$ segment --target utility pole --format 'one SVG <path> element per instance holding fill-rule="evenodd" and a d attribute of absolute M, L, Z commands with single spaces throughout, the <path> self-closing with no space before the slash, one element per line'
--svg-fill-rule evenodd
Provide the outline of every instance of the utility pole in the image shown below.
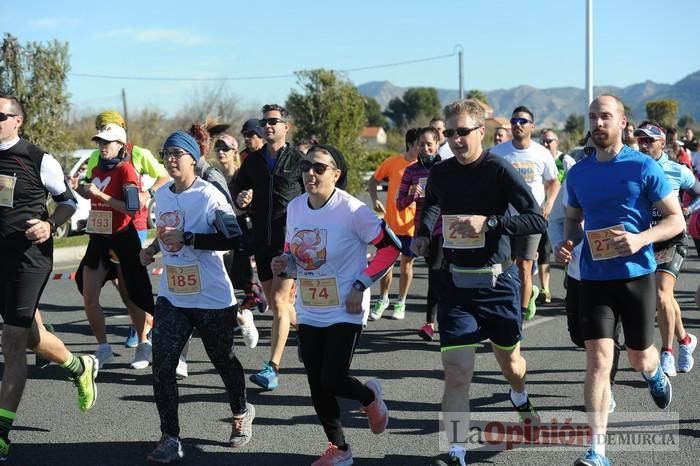
<path fill-rule="evenodd" d="M 464 98 L 464 87 L 463 64 L 463 49 L 461 45 L 457 45 L 458 49 L 459 49 L 458 54 L 459 77 L 459 98 L 460 100 Z"/>
<path fill-rule="evenodd" d="M 593 99 L 593 63 L 592 59 L 593 55 L 593 32 L 592 28 L 593 20 L 593 15 L 592 6 L 593 0 L 586 0 L 586 85 L 587 97 L 586 108 L 583 115 L 587 115 L 587 109 Z M 590 130 L 588 117 L 584 117 L 585 127 L 586 131 Z"/>
<path fill-rule="evenodd" d="M 123 115 L 125 123 L 125 127 L 128 128 L 128 117 L 127 106 L 126 93 L 124 88 L 123 88 L 121 93 L 123 108 Z"/>

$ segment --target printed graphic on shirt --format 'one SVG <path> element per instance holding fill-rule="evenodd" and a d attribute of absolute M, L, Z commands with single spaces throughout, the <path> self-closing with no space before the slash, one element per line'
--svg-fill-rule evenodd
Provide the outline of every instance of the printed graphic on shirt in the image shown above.
<path fill-rule="evenodd" d="M 13 176 L 0 175 L 0 206 L 13 207 L 13 203 L 14 191 L 17 178 Z"/>
<path fill-rule="evenodd" d="M 98 177 L 94 177 L 91 182 L 94 185 L 101 191 L 104 192 L 106 187 L 108 187 L 111 180 L 111 176 L 108 176 L 103 180 Z"/>
<path fill-rule="evenodd" d="M 184 244 L 178 244 L 170 248 L 166 246 L 163 240 L 163 236 L 166 231 L 166 228 L 184 230 L 184 221 L 183 214 L 178 211 L 174 211 L 172 212 L 165 212 L 160 215 L 157 221 L 157 235 L 162 247 L 169 252 L 177 252 L 183 248 Z"/>
<path fill-rule="evenodd" d="M 297 265 L 308 271 L 317 269 L 326 263 L 327 229 L 318 229 L 308 230 L 298 230 L 294 235 L 290 243 L 290 251 L 295 258 Z"/>
<path fill-rule="evenodd" d="M 512 165 L 518 172 L 522 176 L 526 183 L 533 183 L 536 178 L 536 172 L 537 164 L 533 161 L 513 161 Z"/>

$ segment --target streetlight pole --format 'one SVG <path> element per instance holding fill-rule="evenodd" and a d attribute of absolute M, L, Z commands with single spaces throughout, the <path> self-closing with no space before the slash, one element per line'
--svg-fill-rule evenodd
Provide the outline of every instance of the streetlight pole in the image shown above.
<path fill-rule="evenodd" d="M 461 101 L 464 97 L 464 86 L 463 63 L 463 49 L 461 45 L 454 46 L 458 51 L 458 61 L 459 91 L 458 96 Z"/>
<path fill-rule="evenodd" d="M 593 99 L 593 64 L 592 60 L 593 52 L 593 33 L 592 29 L 593 19 L 593 15 L 592 6 L 593 0 L 586 0 L 586 86 L 587 96 L 586 109 L 583 114 L 587 115 L 587 109 Z M 588 118 L 584 117 L 584 119 L 586 130 L 589 130 Z"/>

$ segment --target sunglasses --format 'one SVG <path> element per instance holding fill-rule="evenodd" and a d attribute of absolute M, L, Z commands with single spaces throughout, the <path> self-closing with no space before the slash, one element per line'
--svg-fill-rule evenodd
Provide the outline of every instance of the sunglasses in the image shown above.
<path fill-rule="evenodd" d="M 214 150 L 217 152 L 221 151 L 226 152 L 233 150 L 235 150 L 235 148 L 233 147 L 231 147 L 224 143 L 218 143 L 214 145 Z"/>
<path fill-rule="evenodd" d="M 18 116 L 17 114 L 13 114 L 5 113 L 0 112 L 0 123 L 1 121 L 5 121 L 9 118 Z"/>
<path fill-rule="evenodd" d="M 314 173 L 319 175 L 323 175 L 328 169 L 336 169 L 329 165 L 323 163 L 317 162 L 313 162 L 306 160 L 302 160 L 300 166 L 302 172 L 306 172 L 313 169 Z"/>
<path fill-rule="evenodd" d="M 653 138 L 649 137 L 638 137 L 637 140 L 639 144 L 651 145 L 652 144 L 660 139 Z"/>
<path fill-rule="evenodd" d="M 162 151 L 161 150 L 160 155 L 163 160 L 167 160 L 171 158 L 178 160 L 189 153 L 186 152 L 181 150 L 179 151 L 175 151 L 171 152 L 167 151 Z"/>
<path fill-rule="evenodd" d="M 517 118 L 511 118 L 510 121 L 511 125 L 522 125 L 520 126 L 527 124 L 532 123 L 532 120 L 525 118 L 519 117 L 515 117 Z"/>
<path fill-rule="evenodd" d="M 269 124 L 270 126 L 274 126 L 279 123 L 286 123 L 286 121 L 282 119 L 273 117 L 271 118 L 264 118 L 259 120 L 259 124 L 262 128 Z"/>
<path fill-rule="evenodd" d="M 481 126 L 477 126 L 472 128 L 466 128 L 462 127 L 453 129 L 447 129 L 443 130 L 443 135 L 447 138 L 451 138 L 456 134 L 461 137 L 468 136 L 472 132 L 482 127 Z"/>
<path fill-rule="evenodd" d="M 541 142 L 540 143 L 544 145 L 545 144 L 550 144 L 555 141 L 557 141 L 557 139 L 543 139 L 539 141 Z"/>

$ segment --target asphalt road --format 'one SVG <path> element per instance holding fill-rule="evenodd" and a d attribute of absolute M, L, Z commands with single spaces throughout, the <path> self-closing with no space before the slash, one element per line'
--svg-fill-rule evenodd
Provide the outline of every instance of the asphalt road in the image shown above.
<path fill-rule="evenodd" d="M 116 291 L 108 283 L 101 298 L 107 317 L 109 339 L 118 355 L 114 364 L 106 366 L 98 376 L 98 401 L 88 414 L 77 411 L 74 388 L 55 365 L 42 370 L 33 367 L 34 356 L 29 354 L 29 378 L 12 435 L 10 465 L 141 465 L 159 437 L 158 418 L 152 396 L 150 369 L 138 371 L 128 368 L 134 350 L 122 347 L 129 323 Z M 416 263 L 414 283 L 409 296 L 405 321 L 385 319 L 368 325 L 353 361 L 352 373 L 363 381 L 373 376 L 381 380 L 390 412 L 390 424 L 384 435 L 372 435 L 356 403 L 343 401 L 345 431 L 358 465 L 427 465 L 440 453 L 438 435 L 438 411 L 442 391 L 440 355 L 437 343 L 423 342 L 415 333 L 424 320 L 427 269 L 421 259 Z M 326 440 L 312 408 L 304 372 L 296 356 L 296 344 L 293 331 L 283 364 L 281 386 L 273 392 L 263 392 L 249 385 L 248 396 L 257 409 L 252 442 L 237 451 L 227 447 L 231 416 L 221 382 L 209 362 L 198 338 L 192 341 L 189 360 L 190 378 L 179 382 L 181 431 L 186 455 L 182 465 L 309 465 L 325 450 Z M 524 327 L 523 353 L 528 362 L 527 389 L 544 419 L 582 416 L 585 353 L 572 347 L 568 337 L 563 308 L 562 270 L 554 269 L 552 279 L 553 305 L 541 306 L 535 318 Z M 673 401 L 667 413 L 678 417 L 678 435 L 670 446 L 627 445 L 609 452 L 617 465 L 695 465 L 700 447 L 700 406 L 699 402 L 700 368 L 673 378 Z M 83 311 L 82 301 L 72 280 L 53 280 L 47 286 L 40 304 L 47 322 L 53 323 L 59 336 L 77 353 L 93 353 L 96 347 Z M 487 346 L 478 352 L 476 373 L 471 388 L 474 424 L 484 426 L 483 419 L 505 420 L 512 415 L 505 382 Z M 615 391 L 617 410 L 610 422 L 624 425 L 627 414 L 639 425 L 659 415 L 639 374 L 631 370 L 623 355 Z M 483 447 L 470 452 L 471 464 L 528 465 L 570 465 L 583 451 L 584 447 L 544 447 L 493 451 Z M 677 295 L 688 330 L 699 335 L 700 315 L 693 299 L 700 267 L 694 248 L 679 281 Z M 257 371 L 268 355 L 270 314 L 255 314 L 262 341 L 257 349 L 246 349 L 239 339 L 236 349 L 248 376 Z M 156 291 L 159 277 L 151 276 Z M 392 298 L 399 282 L 394 280 Z"/>

